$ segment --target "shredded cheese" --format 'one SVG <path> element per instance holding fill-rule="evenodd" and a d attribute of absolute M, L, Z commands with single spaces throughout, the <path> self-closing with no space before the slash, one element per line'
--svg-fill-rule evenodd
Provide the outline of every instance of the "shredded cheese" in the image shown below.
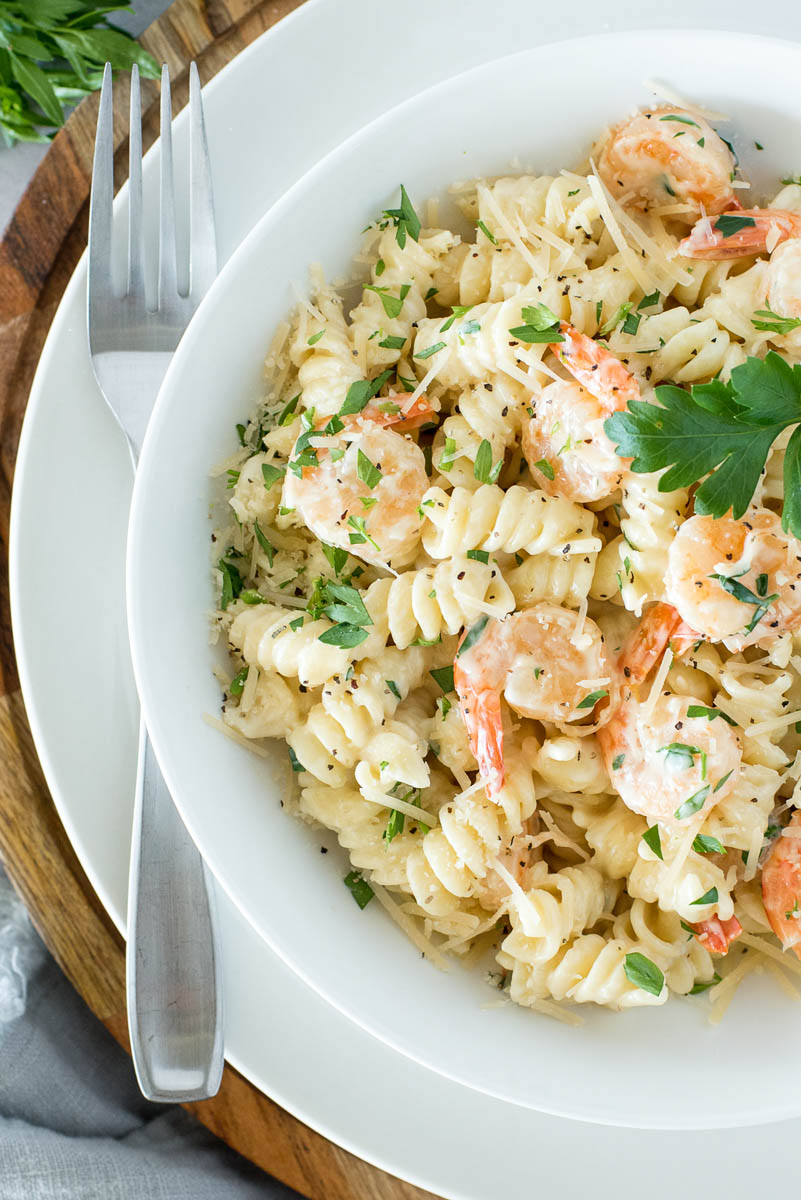
<path fill-rule="evenodd" d="M 632 250 L 627 241 L 613 211 L 610 201 L 600 180 L 596 175 L 590 175 L 587 180 L 594 198 L 598 206 L 600 215 L 612 239 L 620 253 L 629 271 L 646 295 L 658 287 L 658 283 L 647 269 L 641 257 Z"/>
<path fill-rule="evenodd" d="M 674 90 L 666 85 L 654 79 L 645 80 L 645 86 L 657 96 L 675 106 L 693 115 L 698 116 L 707 121 L 727 121 L 731 119 L 728 115 L 705 108 L 694 102 L 687 101 Z"/>
<path fill-rule="evenodd" d="M 364 799 L 379 806 L 397 810 L 417 822 L 433 827 L 439 824 L 438 816 L 398 798 L 387 795 L 381 796 L 362 790 L 361 794 Z"/>
<path fill-rule="evenodd" d="M 642 720 L 647 722 L 659 697 L 673 662 L 673 654 L 669 645 L 664 653 L 648 696 L 641 708 Z"/>
<path fill-rule="evenodd" d="M 408 394 L 400 405 L 401 411 L 405 413 L 409 412 L 416 402 L 425 392 L 429 385 L 443 366 L 447 360 L 450 352 L 448 347 L 446 347 L 444 356 L 440 350 L 436 356 L 440 361 L 432 365 L 412 393 Z M 393 399 L 397 401 L 398 397 L 394 395 Z"/>
<path fill-rule="evenodd" d="M 531 268 L 532 272 L 537 278 L 541 278 L 543 273 L 541 264 L 536 260 L 506 217 L 489 190 L 485 186 L 480 186 L 477 191 L 479 200 L 485 203 L 493 213 L 493 217 L 507 238 L 515 247 Z"/>
<path fill-rule="evenodd" d="M 519 884 L 500 860 L 496 858 L 489 863 L 509 889 L 510 893 L 514 900 L 520 920 L 521 926 L 526 936 L 533 937 L 541 937 L 543 934 L 541 918 L 528 897 Z"/>
<path fill-rule="evenodd" d="M 747 726 L 743 729 L 746 737 L 760 736 L 763 734 L 769 734 L 784 728 L 789 725 L 801 720 L 801 710 L 797 710 L 783 714 L 781 716 Z"/>
<path fill-rule="evenodd" d="M 709 1019 L 712 1024 L 720 1023 L 735 994 L 745 977 L 753 971 L 762 969 L 757 955 L 745 955 L 740 962 L 725 978 L 710 991 L 710 995 L 714 994 L 713 1004 Z"/>
<path fill-rule="evenodd" d="M 448 963 L 439 950 L 422 932 L 411 917 L 407 915 L 384 888 L 371 879 L 369 884 L 377 900 L 404 932 L 410 940 L 432 964 L 444 971 L 448 971 Z"/>
<path fill-rule="evenodd" d="M 779 963 L 785 969 L 801 977 L 801 961 L 793 954 L 789 954 L 761 937 L 744 932 L 740 936 L 738 940 L 744 944 Z"/>

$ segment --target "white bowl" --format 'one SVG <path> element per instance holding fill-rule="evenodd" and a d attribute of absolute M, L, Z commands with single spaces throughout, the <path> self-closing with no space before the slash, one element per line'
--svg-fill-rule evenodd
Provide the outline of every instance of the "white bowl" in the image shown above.
<path fill-rule="evenodd" d="M 276 743 L 273 759 L 261 761 L 205 725 L 201 714 L 220 709 L 205 615 L 209 607 L 209 467 L 236 446 L 234 427 L 260 395 L 262 362 L 273 328 L 296 301 L 291 285 L 305 286 L 308 263 L 321 262 L 330 277 L 345 272 L 365 224 L 395 198 L 400 181 L 418 201 L 459 179 L 529 167 L 543 173 L 572 165 L 606 123 L 653 99 L 643 81 L 658 76 L 686 97 L 728 114 L 747 177 L 768 183 L 801 166 L 801 122 L 796 100 L 801 48 L 777 41 L 731 34 L 669 31 L 612 35 L 545 46 L 487 64 L 422 94 L 350 138 L 290 190 L 265 216 L 223 271 L 186 333 L 169 371 L 147 435 L 134 493 L 128 552 L 128 607 L 134 666 L 147 723 L 168 784 L 190 831 L 220 883 L 262 936 L 307 982 L 350 1018 L 403 1053 L 473 1088 L 542 1111 L 610 1124 L 689 1129 L 764 1122 L 801 1114 L 801 1041 L 778 1032 L 794 1026 L 795 1010 L 776 987 L 750 978 L 719 1028 L 710 1028 L 702 1004 L 683 1001 L 621 1014 L 582 1009 L 587 1024 L 575 1030 L 511 1005 L 487 1009 L 493 996 L 479 976 L 454 967 L 445 975 L 426 964 L 375 903 L 361 913 L 342 884 L 346 858 L 339 850 L 321 857 L 320 846 L 334 842 L 283 814 L 279 802 L 286 780 L 286 752 Z M 359 1086 L 359 1064 L 354 1062 L 352 1086 Z"/>

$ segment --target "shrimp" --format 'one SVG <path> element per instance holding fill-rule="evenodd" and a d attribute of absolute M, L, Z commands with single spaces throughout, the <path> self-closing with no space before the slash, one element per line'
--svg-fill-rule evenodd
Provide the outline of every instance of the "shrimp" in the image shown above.
<path fill-rule="evenodd" d="M 740 209 L 720 214 L 714 223 L 704 216 L 698 221 L 689 235 L 679 243 L 679 253 L 688 258 L 718 260 L 741 257 L 771 251 L 780 243 L 788 239 L 801 237 L 801 213 L 777 209 L 759 209 L 745 210 Z"/>
<path fill-rule="evenodd" d="M 543 491 L 578 501 L 594 501 L 617 490 L 631 460 L 618 457 L 612 442 L 604 431 L 603 421 L 614 412 L 624 410 L 630 399 L 639 399 L 640 393 L 636 380 L 607 349 L 562 320 L 559 327 L 564 340 L 551 346 L 557 356 L 576 381 L 556 381 L 544 387 L 535 400 L 535 413 L 522 430 L 522 450 L 534 477 Z"/>
<path fill-rule="evenodd" d="M 283 505 L 296 510 L 313 535 L 328 544 L 343 548 L 366 561 L 380 566 L 409 564 L 417 550 L 423 521 L 418 507 L 429 484 L 423 453 L 417 445 L 396 430 L 412 427 L 429 419 L 433 412 L 425 399 L 418 400 L 408 413 L 385 411 L 396 407 L 391 397 L 367 406 L 360 414 L 337 421 L 337 432 L 327 432 L 332 422 L 318 432 L 300 434 L 283 486 Z"/>
<path fill-rule="evenodd" d="M 791 949 L 801 959 L 801 811 L 796 811 L 781 836 L 776 838 L 762 869 L 762 892 L 765 911 L 772 929 L 785 949 Z"/>
<path fill-rule="evenodd" d="M 716 954 L 725 954 L 730 944 L 744 931 L 737 918 L 733 916 L 726 920 L 722 920 L 715 916 L 704 921 L 693 925 L 698 941 L 709 951 Z"/>
<path fill-rule="evenodd" d="M 696 212 L 718 213 L 737 204 L 731 184 L 736 163 L 730 148 L 704 119 L 673 106 L 664 106 L 626 118 L 612 130 L 600 156 L 598 170 L 604 182 L 616 199 L 641 209 L 670 202 L 671 198 L 688 205 Z"/>
<path fill-rule="evenodd" d="M 665 581 L 665 597 L 703 640 L 722 641 L 730 651 L 738 651 L 749 645 L 767 645 L 783 632 L 801 627 L 801 542 L 783 532 L 779 516 L 768 509 L 753 507 L 739 521 L 729 516 L 718 518 L 695 515 L 683 523 L 670 546 Z"/>
<path fill-rule="evenodd" d="M 653 704 L 641 702 L 638 690 L 672 638 L 680 638 L 680 648 L 694 640 L 694 633 L 682 623 L 680 615 L 670 605 L 658 604 L 647 613 L 642 623 L 623 650 L 618 665 L 625 682 L 621 698 L 607 724 L 598 731 L 598 739 L 611 783 L 629 809 L 653 820 L 676 828 L 691 815 L 708 811 L 734 789 L 741 762 L 740 738 L 726 721 L 711 721 L 701 699 L 662 693 Z M 688 715 L 696 706 L 706 715 Z"/>
<path fill-rule="evenodd" d="M 564 723 L 590 716 L 597 700 L 605 696 L 610 680 L 610 667 L 601 630 L 587 617 L 579 630 L 579 614 L 548 603 L 541 603 L 501 619 L 484 617 L 463 636 L 454 665 L 454 681 L 470 743 L 489 797 L 498 796 L 504 781 L 502 694 L 515 713 L 534 719 Z"/>
<path fill-rule="evenodd" d="M 801 318 L 801 236 L 785 241 L 777 246 L 771 255 L 767 268 L 767 308 L 778 316 L 788 318 Z"/>

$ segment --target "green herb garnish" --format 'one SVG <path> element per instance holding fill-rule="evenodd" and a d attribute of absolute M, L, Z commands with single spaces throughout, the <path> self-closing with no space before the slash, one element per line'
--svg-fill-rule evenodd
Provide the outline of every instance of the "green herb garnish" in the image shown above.
<path fill-rule="evenodd" d="M 576 706 L 577 710 L 588 709 L 592 709 L 600 700 L 608 695 L 608 689 L 600 689 L 589 694 Z"/>
<path fill-rule="evenodd" d="M 358 871 L 352 871 L 344 877 L 344 882 L 350 891 L 355 901 L 360 909 L 364 909 L 374 896 L 373 890 L 368 883 Z"/>
<path fill-rule="evenodd" d="M 674 814 L 677 820 L 683 820 L 695 814 L 700 811 L 710 790 L 710 786 L 707 783 L 678 807 Z"/>
<path fill-rule="evenodd" d="M 454 682 L 454 670 L 452 664 L 438 669 L 432 669 L 429 673 L 445 694 L 453 692 L 455 687 Z"/>
<path fill-rule="evenodd" d="M 401 198 L 400 208 L 384 210 L 383 216 L 393 221 L 396 227 L 396 240 L 401 249 L 405 248 L 407 234 L 417 243 L 421 228 L 421 223 L 403 185 L 400 186 Z"/>
<path fill-rule="evenodd" d="M 555 477 L 553 466 L 546 459 L 540 459 L 534 464 L 534 468 L 542 473 L 549 480 L 553 481 Z"/>
<path fill-rule="evenodd" d="M 725 848 L 719 840 L 713 836 L 700 834 L 697 835 L 692 844 L 692 849 L 696 852 L 702 854 L 716 853 L 721 854 L 725 853 Z"/>
<path fill-rule="evenodd" d="M 691 902 L 691 905 L 696 905 L 700 906 L 714 903 L 718 901 L 718 888 L 713 887 L 697 899 Z"/>
<path fill-rule="evenodd" d="M 728 383 L 718 380 L 686 389 L 666 384 L 654 389 L 658 404 L 630 400 L 628 411 L 616 413 L 603 424 L 621 456 L 633 458 L 632 471 L 653 472 L 667 468 L 659 481 L 659 490 L 668 492 L 703 480 L 693 499 L 696 513 L 720 518 L 731 509 L 734 519 L 742 517 L 752 499 L 773 441 L 788 427 L 796 426 L 785 451 L 783 528 L 801 537 L 801 392 L 801 365 L 791 365 L 773 350 L 762 359 L 752 357 L 733 369 Z"/>
<path fill-rule="evenodd" d="M 638 952 L 633 952 L 625 955 L 624 970 L 627 979 L 636 986 L 655 996 L 661 995 L 664 985 L 664 974 L 650 959 Z"/>
<path fill-rule="evenodd" d="M 779 335 L 785 335 L 801 325 L 801 319 L 782 317 L 767 309 L 755 311 L 750 321 L 756 330 L 773 332 Z"/>
<path fill-rule="evenodd" d="M 368 486 L 371 490 L 374 489 L 383 477 L 382 473 L 362 450 L 358 448 L 357 455 L 357 472 L 358 478 Z"/>
<path fill-rule="evenodd" d="M 490 443 L 487 439 L 483 439 L 477 452 L 474 467 L 474 475 L 479 483 L 495 483 L 503 466 L 503 458 L 493 465 L 492 460 L 492 448 Z"/>
<path fill-rule="evenodd" d="M 663 855 L 659 827 L 657 823 L 651 827 L 642 835 L 642 839 L 645 843 L 660 860 L 663 860 Z"/>
<path fill-rule="evenodd" d="M 480 638 L 487 624 L 490 619 L 488 615 L 484 614 L 477 621 L 467 632 L 456 653 L 457 658 L 471 649 L 477 642 Z"/>
<path fill-rule="evenodd" d="M 229 684 L 228 689 L 230 695 L 234 697 L 238 697 L 242 694 L 249 671 L 249 667 L 245 666 L 233 677 Z"/>

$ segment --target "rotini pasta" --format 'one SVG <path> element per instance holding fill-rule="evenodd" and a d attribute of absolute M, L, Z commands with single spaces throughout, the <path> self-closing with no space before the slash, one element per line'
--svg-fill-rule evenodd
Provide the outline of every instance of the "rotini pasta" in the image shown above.
<path fill-rule="evenodd" d="M 709 421 L 743 421 L 748 376 L 771 370 L 790 387 L 774 352 L 796 361 L 801 343 L 801 185 L 787 185 L 770 208 L 745 213 L 734 201 L 732 153 L 707 122 L 668 106 L 628 118 L 605 136 L 581 171 L 480 180 L 453 188 L 456 204 L 476 232 L 471 239 L 439 226 L 435 201 L 424 229 L 408 194 L 368 227 L 348 303 L 314 271 L 310 298 L 277 330 L 267 357 L 264 402 L 238 430 L 239 443 L 213 473 L 225 486 L 224 516 L 214 535 L 215 632 L 228 636 L 233 670 L 221 673 L 224 719 L 236 739 L 281 738 L 289 747 L 299 815 L 334 831 L 350 862 L 345 881 L 361 906 L 375 893 L 426 956 L 495 954 L 511 1000 L 534 1009 L 564 1002 L 627 1009 L 713 988 L 729 943 L 799 951 L 795 874 L 801 872 L 801 555 L 783 490 L 797 459 L 792 421 L 765 451 L 765 465 L 750 501 L 724 493 L 732 466 L 708 449 Z M 701 445 L 696 475 L 663 442 L 691 405 L 696 423 L 681 437 Z M 679 489 L 660 491 L 665 470 L 682 463 Z"/>

